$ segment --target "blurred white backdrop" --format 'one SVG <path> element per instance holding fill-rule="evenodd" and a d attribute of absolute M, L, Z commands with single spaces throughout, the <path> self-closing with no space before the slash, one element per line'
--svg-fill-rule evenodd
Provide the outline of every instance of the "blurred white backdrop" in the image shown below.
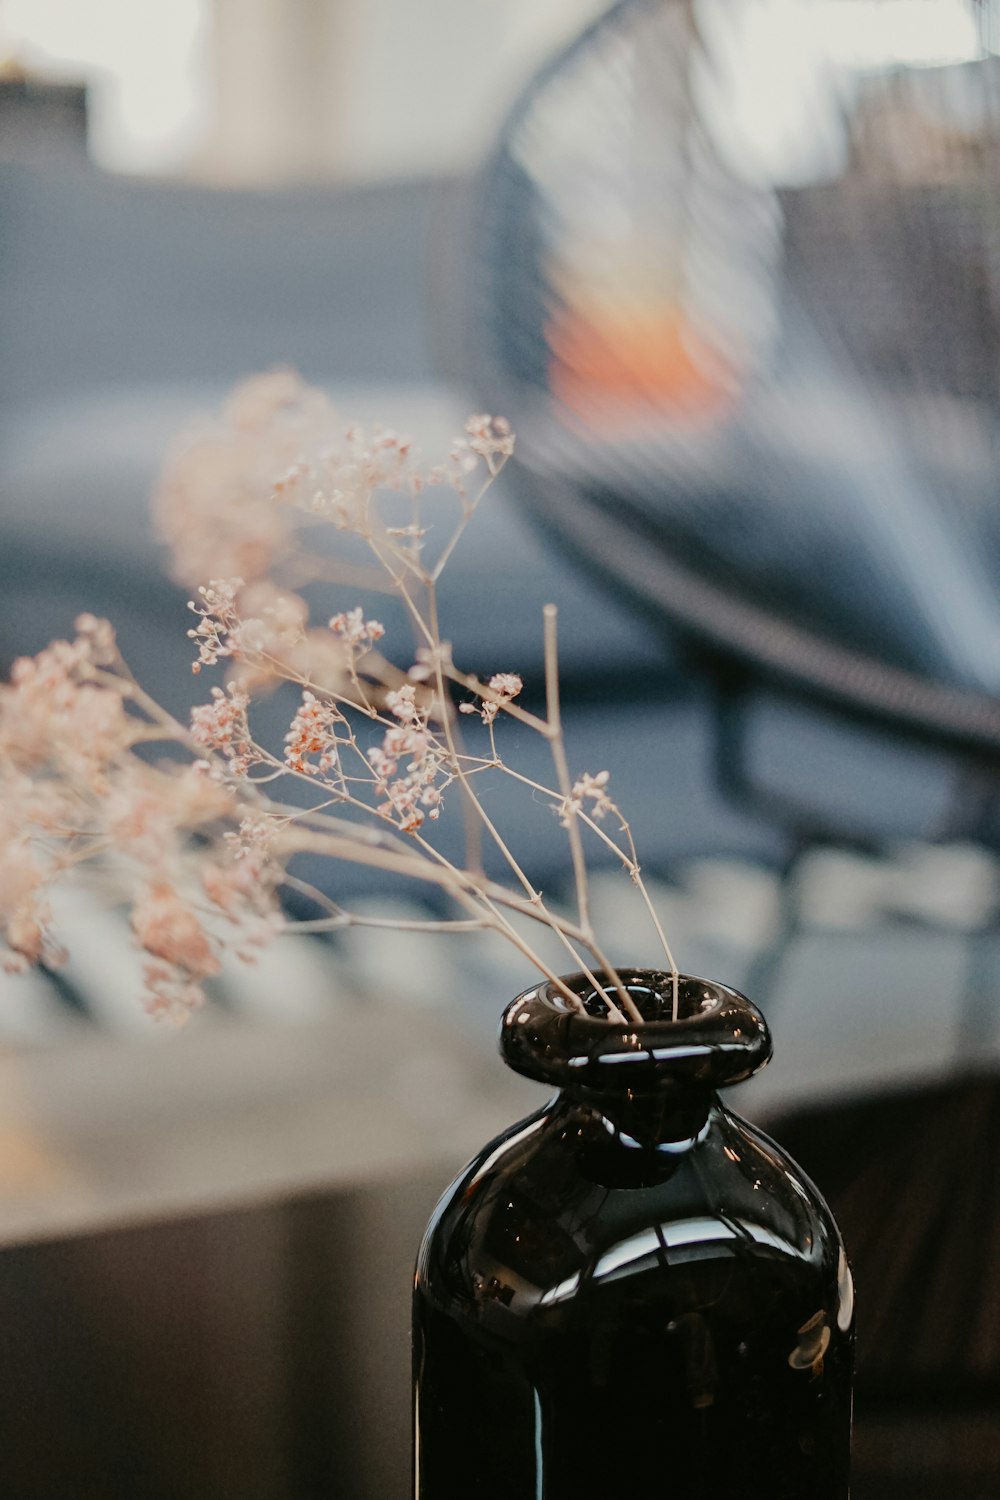
<path fill-rule="evenodd" d="M 96 164 L 110 171 L 184 176 L 243 185 L 323 178 L 380 179 L 462 170 L 483 149 L 512 97 L 543 56 L 605 6 L 599 0 L 377 0 L 0 0 L 0 60 L 37 78 L 88 83 L 90 108 L 89 149 Z"/>

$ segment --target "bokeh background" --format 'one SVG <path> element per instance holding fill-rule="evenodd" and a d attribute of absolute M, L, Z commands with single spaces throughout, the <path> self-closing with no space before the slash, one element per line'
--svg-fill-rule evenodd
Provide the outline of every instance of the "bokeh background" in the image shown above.
<path fill-rule="evenodd" d="M 111 617 L 139 677 L 179 714 L 194 701 L 183 593 L 170 583 L 148 519 L 149 494 L 174 436 L 248 372 L 288 363 L 330 391 L 344 416 L 403 428 L 431 455 L 482 405 L 512 417 L 519 456 L 454 557 L 444 591 L 445 631 L 471 671 L 518 670 L 530 703 L 542 687 L 541 605 L 560 605 L 566 730 L 574 769 L 610 769 L 681 966 L 746 989 L 771 1019 L 777 1060 L 737 1104 L 792 1146 L 835 1203 L 856 1262 L 860 1304 L 857 1496 L 992 1500 L 1000 1487 L 997 1105 L 1000 677 L 1000 373 L 1000 33 L 992 0 L 420 0 L 0 0 L 0 662 L 39 648 L 85 608 Z M 283 942 L 254 969 L 224 975 L 205 1013 L 180 1036 L 153 1027 L 138 1005 L 138 965 L 123 917 L 79 896 L 60 911 L 73 959 L 60 975 L 0 976 L 0 1363 L 16 1428 L 0 1448 L 0 1492 L 17 1497 L 402 1497 L 409 1493 L 408 1284 L 417 1239 L 438 1191 L 475 1148 L 541 1099 L 535 1087 L 504 1074 L 493 1041 L 500 1008 L 532 979 L 504 949 L 406 932 Z M 595 860 L 594 914 L 623 962 L 657 962 L 625 877 Z M 540 886 L 566 888 L 566 860 L 552 819 L 512 801 L 506 826 Z M 328 888 L 379 915 L 426 916 L 426 902 L 373 876 L 331 871 Z M 511 749 L 534 773 L 537 748 L 511 731 Z"/>

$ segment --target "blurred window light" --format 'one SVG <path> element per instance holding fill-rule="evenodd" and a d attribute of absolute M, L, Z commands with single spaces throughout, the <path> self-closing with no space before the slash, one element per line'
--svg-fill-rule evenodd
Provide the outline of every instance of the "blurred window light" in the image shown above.
<path fill-rule="evenodd" d="M 224 38 L 216 23 L 217 0 L 0 0 L 0 52 L 41 78 L 89 84 L 91 156 L 106 170 L 165 174 L 189 168 L 220 134 L 228 143 L 226 165 L 238 175 L 315 168 L 306 138 L 317 129 L 338 130 L 338 150 L 326 153 L 339 169 L 364 176 L 461 167 L 502 107 L 541 56 L 588 22 L 604 0 L 479 0 L 474 30 L 465 23 L 467 0 L 317 0 L 304 5 L 285 0 L 229 0 Z M 706 55 L 692 58 L 692 90 L 713 142 L 741 178 L 764 185 L 802 183 L 836 173 L 844 153 L 844 111 L 864 75 L 903 67 L 920 68 L 968 62 L 984 55 L 983 34 L 990 28 L 1000 0 L 663 0 L 662 20 L 684 24 L 689 8 L 708 47 Z M 277 50 L 302 28 L 304 18 L 337 17 L 337 47 L 310 57 L 314 76 L 288 95 L 278 57 L 270 57 L 271 104 L 251 92 L 254 129 L 220 92 L 218 47 L 238 45 L 241 30 L 268 48 L 260 17 L 271 16 Z M 338 100 L 338 120 L 311 120 L 302 99 L 317 91 Z M 494 42 L 473 70 L 465 67 L 479 37 L 489 32 Z M 275 167 L 275 135 L 291 139 Z M 587 142 L 607 156 L 621 142 Z M 567 129 L 586 130 L 586 122 L 567 114 Z"/>
<path fill-rule="evenodd" d="M 0 0 L 0 51 L 37 77 L 61 81 L 86 81 L 89 95 L 89 150 L 96 163 L 109 170 L 140 173 L 169 173 L 184 167 L 204 136 L 210 112 L 209 28 L 211 0 L 55 0 Z"/>
<path fill-rule="evenodd" d="M 969 0 L 823 0 L 817 8 L 817 22 L 829 57 L 840 64 L 863 70 L 902 66 L 932 66 L 976 60 L 982 53 L 979 27 Z"/>
<path fill-rule="evenodd" d="M 846 117 L 863 76 L 900 69 L 940 67 L 974 61 L 984 57 L 983 27 L 988 9 L 970 0 L 744 0 L 735 7 L 730 0 L 693 0 L 700 32 L 708 43 L 708 50 L 694 68 L 693 87 L 705 125 L 726 162 L 745 180 L 792 187 L 839 174 L 847 147 Z"/>

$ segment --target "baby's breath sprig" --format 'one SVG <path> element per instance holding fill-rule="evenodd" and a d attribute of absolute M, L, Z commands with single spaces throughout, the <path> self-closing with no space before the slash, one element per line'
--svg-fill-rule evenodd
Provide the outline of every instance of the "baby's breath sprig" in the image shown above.
<path fill-rule="evenodd" d="M 145 1004 L 154 1014 L 182 1021 L 204 1001 L 204 986 L 230 949 L 247 960 L 279 930 L 317 932 L 385 922 L 344 909 L 288 867 L 303 852 L 374 867 L 434 885 L 453 899 L 455 918 L 389 924 L 450 932 L 489 930 L 505 936 L 560 991 L 569 1009 L 582 1004 L 524 935 L 523 916 L 547 927 L 603 997 L 611 1020 L 643 1019 L 593 929 L 583 835 L 617 856 L 644 900 L 676 981 L 677 969 L 642 879 L 631 830 L 611 795 L 608 771 L 570 772 L 561 719 L 556 608 L 544 609 L 545 712 L 522 706 L 522 677 L 505 666 L 483 681 L 457 667 L 440 627 L 437 582 L 477 509 L 513 451 L 514 437 L 504 420 L 477 414 L 438 466 L 423 468 L 408 439 L 389 431 L 339 430 L 325 397 L 286 371 L 245 381 L 220 417 L 180 446 L 168 465 L 154 503 L 158 529 L 170 548 L 174 574 L 192 586 L 194 673 L 221 668 L 228 674 L 182 725 L 150 699 L 127 669 L 108 622 L 81 615 L 75 637 L 18 662 L 0 692 L 0 937 L 10 970 L 63 957 L 52 929 L 50 892 L 59 881 L 89 873 L 130 906 L 134 937 L 147 959 Z M 477 789 L 487 773 L 505 776 L 548 805 L 566 834 L 575 885 L 575 912 L 558 911 L 536 888 Z M 386 627 L 352 599 L 321 625 L 312 624 L 303 586 L 338 572 L 316 540 L 316 527 L 349 534 L 370 557 L 367 568 L 350 559 L 346 574 L 401 600 L 415 640 L 402 667 L 385 653 Z M 504 761 L 497 730 L 505 716 L 542 736 L 552 756 L 553 786 L 528 777 Z M 258 741 L 253 725 L 255 699 L 282 683 L 293 686 L 299 700 L 280 745 Z M 433 843 L 432 830 L 453 798 L 466 827 L 464 864 L 453 862 Z M 283 889 L 309 896 L 320 916 L 286 924 L 280 910 Z M 466 747 L 462 721 L 486 733 L 483 755 Z M 458 503 L 449 526 L 440 516 L 448 492 Z M 506 873 L 501 880 L 487 873 L 486 850 Z M 156 745 L 173 747 L 169 761 L 149 755 Z"/>

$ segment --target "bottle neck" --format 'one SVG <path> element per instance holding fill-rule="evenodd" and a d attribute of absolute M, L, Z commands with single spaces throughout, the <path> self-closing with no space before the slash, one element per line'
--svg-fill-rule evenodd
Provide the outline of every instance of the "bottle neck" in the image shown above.
<path fill-rule="evenodd" d="M 566 1107 L 589 1121 L 588 1134 L 608 1147 L 624 1151 L 675 1157 L 685 1154 L 706 1137 L 713 1114 L 722 1109 L 716 1094 L 708 1088 L 666 1088 L 653 1092 L 612 1091 L 583 1088 L 565 1088 L 559 1097 Z"/>

